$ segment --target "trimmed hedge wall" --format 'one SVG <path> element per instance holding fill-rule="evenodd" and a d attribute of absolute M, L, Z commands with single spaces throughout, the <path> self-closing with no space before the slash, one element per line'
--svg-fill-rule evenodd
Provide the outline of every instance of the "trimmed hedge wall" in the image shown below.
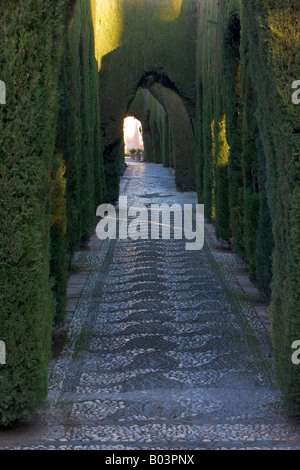
<path fill-rule="evenodd" d="M 190 138 L 194 115 L 195 91 L 195 43 L 193 34 L 196 30 L 196 2 L 189 0 L 159 2 L 148 0 L 136 0 L 128 1 L 109 0 L 99 3 L 98 13 L 95 14 L 97 45 L 105 41 L 105 46 L 97 48 L 100 65 L 100 87 L 101 120 L 104 137 L 104 159 L 108 192 L 112 200 L 118 198 L 119 174 L 120 166 L 123 162 L 123 121 L 139 87 L 148 87 L 157 83 L 176 94 L 185 108 L 190 121 L 190 128 L 184 139 L 189 142 L 185 145 L 181 144 L 171 122 L 170 112 L 168 111 L 171 130 L 175 172 L 181 188 L 190 189 L 191 178 L 187 176 L 187 167 L 190 166 L 190 171 L 194 176 L 194 151 L 193 136 Z M 154 149 L 155 161 L 163 162 L 163 151 L 161 147 L 162 127 L 157 125 L 158 118 L 153 108 L 150 116 L 154 138 L 152 145 Z M 166 111 L 167 102 L 155 97 Z M 172 107 L 173 95 L 169 94 L 166 99 Z M 147 159 L 154 160 L 146 149 Z M 150 106 L 156 106 L 155 101 L 150 101 Z M 184 167 L 183 177 L 181 182 L 181 171 Z M 111 29 L 107 29 L 107 24 L 111 24 Z"/>
<path fill-rule="evenodd" d="M 284 399 L 289 409 L 300 412 L 300 369 L 291 362 L 291 343 L 300 338 L 300 326 L 299 303 L 300 297 L 299 220 L 300 194 L 299 167 L 299 107 L 292 104 L 292 83 L 300 77 L 299 31 L 300 7 L 298 0 L 285 1 L 281 0 L 230 0 L 226 2 L 208 1 L 200 3 L 196 62 L 197 66 L 196 79 L 197 96 L 196 115 L 196 153 L 197 187 L 200 202 L 206 204 L 206 217 L 215 222 L 217 235 L 231 242 L 232 246 L 247 260 L 251 278 L 271 302 L 270 310 L 275 364 L 278 379 L 283 391 Z M 228 170 L 221 173 L 219 164 L 224 148 L 228 149 Z M 223 145 L 218 144 L 218 134 L 222 113 L 225 117 L 225 132 Z M 218 200 L 224 205 L 218 209 Z M 226 191 L 228 191 L 228 207 L 226 201 Z"/>
<path fill-rule="evenodd" d="M 56 119 L 59 107 L 57 85 L 67 12 L 71 2 L 60 0 L 54 2 L 49 0 L 43 1 L 12 2 L 4 0 L 1 4 L 0 27 L 1 57 L 1 78 L 7 85 L 7 101 L 5 106 L 0 106 L 0 149 L 1 154 L 0 169 L 1 175 L 0 206 L 1 220 L 0 243 L 0 337 L 6 343 L 7 363 L 0 367 L 0 425 L 8 425 L 16 419 L 28 417 L 32 411 L 43 404 L 47 394 L 48 359 L 50 354 L 52 326 L 55 308 L 55 304 L 50 281 L 50 226 L 51 218 L 53 231 L 63 231 L 63 208 L 51 204 L 51 194 L 53 186 L 60 187 L 59 174 L 62 170 L 61 158 L 54 159 L 56 132 Z"/>
<path fill-rule="evenodd" d="M 95 58 L 93 27 L 89 2 L 58 0 L 12 2 L 3 0 L 1 4 L 0 28 L 1 54 L 1 78 L 7 87 L 7 104 L 0 107 L 1 188 L 0 193 L 1 230 L 0 235 L 0 339 L 6 343 L 7 364 L 0 366 L 0 425 L 7 426 L 16 420 L 30 417 L 32 412 L 44 404 L 47 395 L 48 369 L 53 324 L 63 322 L 66 299 L 66 277 L 69 254 L 87 240 L 93 227 L 96 206 L 104 200 L 105 189 L 100 122 L 98 64 Z"/>
<path fill-rule="evenodd" d="M 291 343 L 300 338 L 300 317 L 299 313 L 300 289 L 300 269 L 299 248 L 300 244 L 299 217 L 300 201 L 299 197 L 300 179 L 299 166 L 300 144 L 299 108 L 292 103 L 292 82 L 300 77 L 299 33 L 300 21 L 300 5 L 297 0 L 285 1 L 281 0 L 243 1 L 242 18 L 246 36 L 249 42 L 250 72 L 257 99 L 257 109 L 256 114 L 260 136 L 265 156 L 266 175 L 263 180 L 266 187 L 267 199 L 270 208 L 275 247 L 273 254 L 273 266 L 271 314 L 275 360 L 277 375 L 283 391 L 285 400 L 290 410 L 300 412 L 300 368 L 291 362 Z"/>
<path fill-rule="evenodd" d="M 60 78 L 60 98 L 61 105 L 56 146 L 58 152 L 62 153 L 66 166 L 66 181 L 67 241 L 68 252 L 72 253 L 88 240 L 94 225 L 94 218 L 97 206 L 103 202 L 105 197 L 105 182 L 102 149 L 102 138 L 100 128 L 99 86 L 98 77 L 98 63 L 95 58 L 95 50 L 92 17 L 89 2 L 78 0 L 73 13 L 73 19 L 68 31 L 65 49 L 63 54 Z"/>
<path fill-rule="evenodd" d="M 55 198 L 60 196 L 65 200 L 66 222 L 66 227 L 59 240 L 52 237 L 52 275 L 55 283 L 58 303 L 55 322 L 59 323 L 63 321 L 66 292 L 65 285 L 66 266 L 72 253 L 88 241 L 94 226 L 96 207 L 104 201 L 105 195 L 105 180 L 103 162 L 102 138 L 100 128 L 99 84 L 98 79 L 98 63 L 95 57 L 94 35 L 91 9 L 89 2 L 78 0 L 73 10 L 72 21 L 68 29 L 66 41 L 62 59 L 59 85 L 60 97 L 60 110 L 57 129 L 56 152 L 62 155 L 65 166 L 66 189 L 65 194 L 56 193 Z"/>

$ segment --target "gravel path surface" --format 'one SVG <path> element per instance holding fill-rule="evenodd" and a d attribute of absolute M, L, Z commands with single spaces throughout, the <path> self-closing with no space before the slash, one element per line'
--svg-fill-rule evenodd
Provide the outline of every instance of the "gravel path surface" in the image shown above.
<path fill-rule="evenodd" d="M 268 333 L 230 271 L 230 267 L 239 265 L 241 261 L 235 254 L 218 251 L 207 232 L 204 247 L 201 251 L 185 251 L 185 240 L 105 240 L 100 251 L 93 250 L 76 253 L 73 264 L 90 273 L 74 314 L 70 320 L 67 343 L 62 353 L 52 366 L 49 383 L 49 407 L 38 414 L 34 424 L 12 431 L 0 432 L 0 449 L 165 449 L 300 449 L 300 434 L 297 422 L 286 417 L 280 406 L 280 395 L 273 376 L 270 339 Z M 196 204 L 196 193 L 177 193 L 171 171 L 158 164 L 129 163 L 121 182 L 121 194 L 127 196 L 129 204 L 137 203 Z"/>

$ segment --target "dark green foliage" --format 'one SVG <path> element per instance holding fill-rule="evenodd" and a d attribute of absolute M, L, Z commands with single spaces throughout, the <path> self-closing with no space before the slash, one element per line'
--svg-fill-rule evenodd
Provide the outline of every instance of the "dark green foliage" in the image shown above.
<path fill-rule="evenodd" d="M 259 172 L 258 178 L 259 184 L 259 195 L 260 199 L 259 208 L 258 234 L 257 238 L 255 258 L 256 276 L 257 284 L 265 296 L 270 299 L 271 292 L 272 270 L 272 255 L 274 247 L 274 239 L 272 229 L 272 222 L 267 198 L 266 179 L 266 162 L 264 150 L 260 140 L 258 140 L 257 145 L 258 150 Z"/>
<path fill-rule="evenodd" d="M 216 31 L 215 24 L 213 28 L 211 23 L 206 21 L 216 15 L 216 7 L 209 2 L 203 2 L 200 7 L 196 59 L 197 68 L 196 72 L 197 94 L 197 136 L 196 145 L 197 153 L 196 157 L 197 175 L 197 188 L 199 201 L 204 204 L 205 216 L 208 220 L 215 220 L 215 161 L 216 157 L 215 138 L 215 123 L 219 116 L 214 114 L 214 92 L 218 86 L 211 86 L 214 81 L 212 55 L 214 50 L 210 46 L 213 42 L 214 35 Z M 219 100 L 219 94 L 217 99 Z"/>
<path fill-rule="evenodd" d="M 163 163 L 163 165 L 167 167 L 170 166 L 170 129 L 168 115 L 162 105 L 148 92 L 148 103 L 150 100 L 150 104 L 147 110 L 148 111 L 149 127 L 151 139 L 152 156 L 148 157 L 149 153 L 146 148 L 146 158 L 148 161 L 152 161 L 156 163 Z"/>
<path fill-rule="evenodd" d="M 256 106 L 256 100 L 249 72 L 249 66 L 248 49 L 245 43 L 244 37 L 242 42 L 241 73 L 241 91 L 242 113 L 242 157 L 241 155 L 242 167 L 244 196 L 243 203 L 244 225 L 243 231 L 244 235 L 244 246 L 246 259 L 249 265 L 249 274 L 251 279 L 254 280 L 256 275 L 256 266 L 255 261 L 256 245 L 258 233 L 259 207 L 260 201 L 258 191 L 259 190 L 258 183 L 258 154 L 257 141 L 259 133 L 255 116 Z"/>
<path fill-rule="evenodd" d="M 204 164 L 205 160 L 204 156 L 203 127 L 203 113 L 202 109 L 203 101 L 203 88 L 202 83 L 200 77 L 197 82 L 199 82 L 197 90 L 196 120 L 196 129 L 195 144 L 196 166 L 196 183 L 198 198 L 199 202 L 203 202 L 204 194 Z"/>
<path fill-rule="evenodd" d="M 68 1 L 41 1 L 13 2 L 3 0 L 1 4 L 0 29 L 1 55 L 1 78 L 7 85 L 7 104 L 0 107 L 0 170 L 1 174 L 0 203 L 1 220 L 0 243 L 0 337 L 6 344 L 7 364 L 0 367 L 0 424 L 7 426 L 17 419 L 28 417 L 35 409 L 43 404 L 47 394 L 48 361 L 50 353 L 52 324 L 55 305 L 50 283 L 50 252 L 51 186 L 50 175 L 52 170 L 56 173 L 53 163 L 56 133 L 56 118 L 58 111 L 57 85 Z"/>
<path fill-rule="evenodd" d="M 206 0 L 200 6 L 197 45 L 197 72 L 196 76 L 197 92 L 197 124 L 196 147 L 197 188 L 200 201 L 206 204 L 206 217 L 215 221 L 218 236 L 226 236 L 226 220 L 222 220 L 223 210 L 218 209 L 222 187 L 226 187 L 226 178 L 218 166 L 220 155 L 217 136 L 220 113 L 224 112 L 226 120 L 226 138 L 230 148 L 228 164 L 228 182 L 229 216 L 232 246 L 248 261 L 251 278 L 271 301 L 270 310 L 276 370 L 289 409 L 300 411 L 300 369 L 291 362 L 291 343 L 300 337 L 299 302 L 300 295 L 299 256 L 300 237 L 299 232 L 299 157 L 300 153 L 299 124 L 299 108 L 291 103 L 292 83 L 300 77 L 299 34 L 300 6 L 297 0 L 287 2 L 283 0 L 230 0 L 226 2 L 210 1 Z M 219 101 L 223 95 L 223 106 Z"/>
<path fill-rule="evenodd" d="M 66 163 L 66 173 L 67 185 L 66 189 L 67 211 L 67 244 L 69 252 L 72 252 L 89 239 L 93 226 L 96 207 L 104 201 L 105 189 L 100 122 L 98 70 L 98 64 L 95 58 L 95 52 L 93 26 L 89 2 L 78 1 L 73 13 L 73 20 L 68 32 L 68 37 L 62 63 L 60 86 L 61 94 L 61 109 L 57 142 L 57 148 L 61 152 Z"/>
<path fill-rule="evenodd" d="M 277 376 L 283 390 L 285 400 L 291 410 L 300 411 L 300 368 L 291 362 L 291 343 L 300 337 L 299 310 L 300 286 L 298 250 L 300 245 L 299 228 L 299 158 L 300 151 L 299 132 L 299 108 L 291 102 L 291 84 L 300 74 L 299 35 L 300 6 L 297 0 L 286 2 L 282 0 L 264 1 L 249 0 L 243 2 L 243 20 L 247 37 L 249 41 L 250 71 L 257 98 L 257 110 L 256 115 L 265 156 L 266 180 L 265 185 L 271 216 L 275 247 L 273 257 L 273 271 L 271 305 L 270 309 L 272 324 L 274 351 Z"/>
<path fill-rule="evenodd" d="M 215 137 L 216 168 L 215 195 L 215 207 L 216 229 L 216 236 L 224 240 L 228 240 L 230 236 L 229 225 L 229 208 L 228 185 L 228 167 L 229 147 L 226 138 L 226 129 L 225 116 L 222 116 L 217 124 L 215 128 Z"/>
<path fill-rule="evenodd" d="M 197 47 L 197 136 L 196 140 L 197 158 L 198 192 L 200 201 L 206 203 L 206 216 L 215 221 L 217 233 L 220 237 L 226 236 L 226 220 L 221 220 L 223 213 L 218 207 L 222 187 L 226 187 L 226 179 L 218 166 L 220 150 L 217 136 L 220 113 L 224 112 L 226 119 L 226 138 L 229 145 L 228 176 L 229 216 L 232 246 L 248 261 L 251 277 L 267 297 L 271 297 L 270 309 L 276 370 L 287 403 L 291 409 L 300 411 L 300 369 L 291 363 L 291 343 L 300 337 L 299 306 L 300 286 L 298 249 L 300 245 L 299 230 L 299 108 L 291 103 L 292 83 L 300 76 L 299 35 L 300 5 L 296 0 L 289 2 L 282 0 L 251 0 L 220 2 L 203 1 L 200 7 L 200 17 Z M 224 97 L 223 106 L 219 100 L 220 95 Z"/>
<path fill-rule="evenodd" d="M 233 248 L 248 261 L 251 277 L 268 296 L 270 291 L 271 273 L 270 260 L 273 247 L 270 217 L 266 195 L 265 156 L 256 117 L 257 99 L 250 74 L 249 65 L 249 52 L 247 36 L 242 34 L 240 11 L 240 1 L 232 0 L 223 5 L 212 2 L 203 2 L 200 12 L 200 23 L 198 39 L 197 61 L 198 65 L 197 76 L 197 135 L 196 139 L 197 159 L 197 188 L 200 201 L 205 204 L 205 216 L 215 222 L 217 236 L 230 241 Z M 220 133 L 222 118 L 225 123 L 225 130 Z"/>
<path fill-rule="evenodd" d="M 79 247 L 81 238 L 80 186 L 81 148 L 81 133 L 80 110 L 81 97 L 80 90 L 79 41 L 79 37 L 76 33 L 76 29 L 80 23 L 78 16 L 72 22 L 72 27 L 69 32 L 62 61 L 62 66 L 60 80 L 60 87 L 61 101 L 60 118 L 58 124 L 57 148 L 63 155 L 64 160 L 66 164 L 66 178 L 67 182 L 66 189 L 67 213 L 67 241 L 68 249 L 71 253 Z"/>
<path fill-rule="evenodd" d="M 0 107 L 1 188 L 0 277 L 0 339 L 6 343 L 7 364 L 0 367 L 0 425 L 9 425 L 15 420 L 29 417 L 35 409 L 43 405 L 47 394 L 48 363 L 50 356 L 53 323 L 63 322 L 66 299 L 67 249 L 70 253 L 89 237 L 93 224 L 96 206 L 103 201 L 105 188 L 101 146 L 98 74 L 98 65 L 94 56 L 94 38 L 89 2 L 78 1 L 74 10 L 74 18 L 67 32 L 70 11 L 75 2 L 60 0 L 55 2 L 50 1 L 1 2 L 0 32 L 1 52 L 1 80 L 5 81 L 7 89 L 7 105 Z"/>
<path fill-rule="evenodd" d="M 52 187 L 51 192 L 51 205 L 50 228 L 50 236 L 51 244 L 50 251 L 51 255 L 50 260 L 50 273 L 52 280 L 52 288 L 56 303 L 55 323 L 63 323 L 66 303 L 67 268 L 68 266 L 67 260 L 66 231 L 67 220 L 66 215 L 66 207 L 65 190 L 66 186 L 65 173 L 65 164 L 60 154 L 54 156 L 51 174 Z"/>
<path fill-rule="evenodd" d="M 170 147 L 170 128 L 169 119 L 167 113 L 164 113 L 163 117 L 162 118 L 162 143 L 163 163 L 164 167 L 170 167 L 171 165 L 171 157 L 170 152 L 171 154 Z"/>
<path fill-rule="evenodd" d="M 161 141 L 162 135 L 161 137 L 162 130 L 161 128 L 160 109 L 161 106 L 155 98 L 150 100 L 150 124 L 152 140 L 153 154 L 151 161 L 158 163 L 162 163 L 162 152 Z"/>
<path fill-rule="evenodd" d="M 123 139 L 120 139 L 112 145 L 104 148 L 103 156 L 105 172 L 105 178 L 106 184 L 108 189 L 106 198 L 109 203 L 114 203 L 118 200 L 119 194 L 120 175 L 121 163 L 120 159 L 124 152 L 124 148 Z"/>
<path fill-rule="evenodd" d="M 256 252 L 256 244 L 258 233 L 258 221 L 259 207 L 260 201 L 259 194 L 252 190 L 252 188 L 248 188 L 244 190 L 244 233 L 245 253 L 246 257 L 249 267 L 249 276 L 251 280 L 255 279 L 256 273 L 256 260 L 255 256 Z"/>
<path fill-rule="evenodd" d="M 226 133 L 230 151 L 228 165 L 228 175 L 230 184 L 228 188 L 229 198 L 230 216 L 231 242 L 234 249 L 240 254 L 244 253 L 243 195 L 242 147 L 241 132 L 242 132 L 241 113 L 240 57 L 240 49 L 241 31 L 239 5 L 237 2 L 229 2 L 228 7 L 223 13 L 224 17 L 223 39 L 222 43 L 223 49 L 224 85 L 223 93 L 226 112 Z"/>

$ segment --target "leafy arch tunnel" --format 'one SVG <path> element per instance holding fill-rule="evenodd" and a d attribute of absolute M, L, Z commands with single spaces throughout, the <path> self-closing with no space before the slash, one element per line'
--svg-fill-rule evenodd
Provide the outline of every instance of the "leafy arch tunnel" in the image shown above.
<path fill-rule="evenodd" d="M 177 186 L 182 190 L 197 190 L 199 202 L 205 204 L 207 218 L 215 224 L 217 235 L 228 242 L 249 264 L 251 278 L 270 302 L 275 369 L 288 408 L 300 411 L 300 370 L 290 361 L 291 343 L 300 338 L 299 300 L 300 296 L 299 108 L 291 102 L 292 83 L 299 78 L 299 26 L 300 8 L 298 0 L 150 0 L 30 0 L 22 3 L 2 0 L 0 8 L 0 40 L 1 46 L 0 79 L 6 85 L 6 105 L 0 105 L 1 191 L 0 218 L 1 222 L 0 265 L 0 336 L 7 348 L 7 364 L 0 366 L 0 423 L 6 425 L 27 416 L 44 403 L 47 393 L 47 373 L 53 327 L 64 322 L 67 270 L 73 252 L 86 243 L 93 230 L 96 208 L 102 202 L 117 201 L 120 169 L 124 161 L 123 120 L 130 113 L 140 117 L 143 127 L 147 160 L 174 167 Z"/>
<path fill-rule="evenodd" d="M 146 139 L 146 151 L 145 156 L 148 161 L 164 162 L 165 166 L 169 166 L 168 154 L 172 153 L 172 159 L 175 170 L 175 181 L 179 190 L 195 190 L 196 186 L 195 173 L 194 134 L 191 118 L 182 99 L 178 93 L 175 86 L 164 75 L 152 72 L 144 73 L 136 87 L 136 93 L 128 104 L 128 97 L 124 94 L 122 98 L 124 102 L 123 109 L 127 109 L 126 114 L 121 114 L 119 107 L 112 110 L 105 106 L 106 93 L 102 103 L 102 107 L 105 117 L 105 110 L 109 109 L 109 123 L 105 128 L 105 134 L 110 143 L 107 154 L 111 162 L 113 147 L 117 153 L 111 164 L 115 167 L 115 180 L 119 171 L 119 164 L 123 162 L 122 134 L 119 135 L 123 120 L 128 114 L 135 114 L 142 123 Z M 172 150 L 170 149 L 169 140 L 172 140 Z M 121 159 L 117 156 L 119 152 Z M 116 198 L 118 193 L 116 188 Z M 165 158 L 162 157 L 165 152 Z"/>
<path fill-rule="evenodd" d="M 195 66 L 193 58 L 195 53 L 195 42 L 188 32 L 191 22 L 195 22 L 193 2 L 183 2 L 180 9 L 169 2 L 169 10 L 177 13 L 170 17 L 171 21 L 165 21 L 166 10 L 162 11 L 153 3 L 144 1 L 138 4 L 134 2 L 121 2 L 121 6 L 115 2 L 111 2 L 112 9 L 118 20 L 117 24 L 121 31 L 118 43 L 113 45 L 111 51 L 102 56 L 99 74 L 102 127 L 105 140 L 104 158 L 106 163 L 106 175 L 111 183 L 116 182 L 111 196 L 116 199 L 118 192 L 119 155 L 123 158 L 122 123 L 139 88 L 145 88 L 154 96 L 165 110 L 168 121 L 173 148 L 175 170 L 178 187 L 182 189 L 195 189 L 194 166 L 194 141 L 192 122 L 195 118 L 194 78 L 193 73 Z M 155 111 L 150 102 L 139 104 L 142 113 L 148 112 L 150 119 L 155 120 Z M 156 115 L 158 130 L 162 127 L 161 116 Z M 157 148 L 156 155 L 162 154 L 161 149 Z M 99 32 L 97 40 L 101 42 L 101 32 Z M 176 49 L 176 54 L 171 53 L 172 48 Z M 153 135 L 153 145 L 157 144 Z M 138 106 L 137 99 L 133 105 Z"/>

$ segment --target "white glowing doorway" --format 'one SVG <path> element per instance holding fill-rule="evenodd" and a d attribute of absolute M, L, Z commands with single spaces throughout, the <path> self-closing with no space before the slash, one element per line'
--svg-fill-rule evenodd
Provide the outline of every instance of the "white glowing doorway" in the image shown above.
<path fill-rule="evenodd" d="M 124 137 L 125 149 L 125 153 L 129 153 L 133 149 L 138 150 L 136 149 L 144 150 L 144 144 L 142 134 L 142 127 L 141 122 L 134 117 L 130 116 L 124 120 Z"/>

